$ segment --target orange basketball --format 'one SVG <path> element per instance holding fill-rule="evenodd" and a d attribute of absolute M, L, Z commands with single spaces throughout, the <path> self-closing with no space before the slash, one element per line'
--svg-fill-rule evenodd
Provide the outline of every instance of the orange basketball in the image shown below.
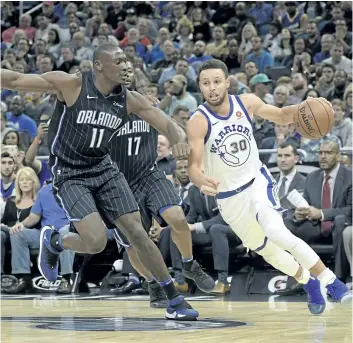
<path fill-rule="evenodd" d="M 314 98 L 310 98 L 300 103 L 298 111 L 295 117 L 295 121 L 296 129 L 302 136 L 313 140 L 317 140 L 323 137 L 329 133 L 332 129 L 334 121 L 334 114 L 333 110 L 329 104 L 322 99 Z"/>

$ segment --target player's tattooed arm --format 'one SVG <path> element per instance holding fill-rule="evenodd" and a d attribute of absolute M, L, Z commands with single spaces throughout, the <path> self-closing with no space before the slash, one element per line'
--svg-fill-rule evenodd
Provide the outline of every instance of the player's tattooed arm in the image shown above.
<path fill-rule="evenodd" d="M 278 124 L 285 125 L 290 124 L 294 122 L 294 117 L 297 111 L 298 111 L 299 105 L 285 106 L 287 107 L 280 108 L 264 103 L 260 98 L 253 94 L 245 94 L 240 96 L 240 98 L 244 104 L 248 111 L 249 115 L 254 115 L 258 116 L 262 118 Z"/>
<path fill-rule="evenodd" d="M 189 157 L 189 177 L 193 184 L 199 188 L 203 193 L 211 196 L 215 196 L 218 192 L 217 187 L 218 189 L 219 182 L 206 176 L 203 172 L 203 161 L 205 138 L 207 135 L 208 129 L 208 125 L 205 117 L 201 113 L 197 112 L 188 120 L 187 126 L 187 131 L 188 141 L 191 149 Z"/>
<path fill-rule="evenodd" d="M 184 137 L 182 137 L 181 132 L 178 128 L 177 124 L 172 121 L 163 111 L 158 108 L 153 106 L 149 100 L 142 95 L 137 92 L 127 91 L 127 107 L 128 113 L 135 113 L 144 120 L 168 138 L 172 145 L 174 145 L 182 141 Z"/>

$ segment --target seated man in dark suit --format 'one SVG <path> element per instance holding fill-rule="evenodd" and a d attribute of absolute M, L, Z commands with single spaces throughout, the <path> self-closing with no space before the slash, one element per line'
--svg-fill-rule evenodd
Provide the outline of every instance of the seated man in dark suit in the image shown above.
<path fill-rule="evenodd" d="M 281 206 L 286 209 L 294 211 L 293 205 L 288 201 L 287 196 L 292 190 L 296 189 L 300 193 L 304 193 L 305 182 L 306 178 L 296 170 L 296 165 L 299 159 L 299 157 L 296 145 L 289 142 L 283 142 L 277 149 L 277 164 L 280 170 L 280 174 L 275 174 L 274 177 L 279 187 L 278 191 L 278 195 L 280 199 Z"/>
<path fill-rule="evenodd" d="M 340 158 L 339 145 L 333 141 L 325 141 L 320 145 L 319 159 L 320 169 L 309 174 L 307 178 L 304 193 L 304 197 L 310 206 L 309 208 L 297 208 L 294 213 L 291 230 L 296 236 L 302 239 L 309 244 L 316 243 L 328 243 L 333 242 L 335 262 L 335 269 L 334 271 L 338 278 L 345 279 L 349 273 L 349 265 L 342 242 L 344 229 L 352 222 L 352 171 L 339 162 Z"/>
<path fill-rule="evenodd" d="M 189 190 L 188 195 L 190 203 L 190 208 L 186 218 L 189 224 L 190 229 L 192 233 L 192 238 L 193 244 L 204 246 L 212 245 L 213 252 L 214 266 L 218 273 L 218 282 L 214 292 L 216 294 L 224 294 L 228 292 L 230 288 L 227 281 L 228 274 L 229 254 L 229 247 L 237 246 L 241 244 L 241 240 L 236 235 L 230 227 L 223 221 L 214 197 L 203 195 L 197 187 L 193 185 Z M 170 248 L 173 268 L 175 272 L 176 287 L 182 292 L 188 292 L 188 286 L 182 273 L 182 260 L 181 255 L 173 241 L 170 239 Z M 166 227 L 163 231 L 170 231 L 170 227 Z"/>

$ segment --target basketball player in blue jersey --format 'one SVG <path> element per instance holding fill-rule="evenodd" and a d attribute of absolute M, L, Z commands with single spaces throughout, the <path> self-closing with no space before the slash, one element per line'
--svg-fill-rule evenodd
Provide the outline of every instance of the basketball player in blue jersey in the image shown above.
<path fill-rule="evenodd" d="M 127 123 L 111 138 L 110 154 L 113 161 L 117 163 L 119 169 L 124 175 L 131 189 L 138 204 L 144 228 L 148 233 L 152 225 L 152 217 L 161 223 L 162 219 L 172 228 L 172 237 L 183 257 L 183 271 L 186 277 L 193 279 L 199 288 L 205 292 L 211 292 L 215 287 L 215 281 L 203 271 L 197 262 L 193 260 L 191 233 L 181 206 L 182 201 L 176 193 L 174 186 L 166 177 L 164 172 L 159 171 L 156 165 L 158 131 L 135 114 L 129 112 Z M 127 239 L 116 229 L 117 242 L 125 247 L 132 265 L 149 283 L 150 302 L 152 307 L 166 307 L 165 297 L 158 284 L 154 281 L 153 276 L 143 261 L 139 259 L 134 247 L 130 245 Z M 129 84 L 127 86 L 129 90 L 135 90 L 136 76 L 131 62 L 127 62 L 127 68 Z M 186 134 L 182 132 L 186 139 Z"/>
<path fill-rule="evenodd" d="M 320 283 L 324 285 L 334 300 L 346 304 L 351 302 L 352 294 L 330 269 L 326 267 L 315 252 L 303 241 L 295 236 L 285 227 L 282 217 L 283 208 L 281 208 L 277 194 L 275 181 L 265 166 L 260 162 L 258 150 L 252 131 L 252 119 L 254 115 L 282 125 L 293 123 L 299 105 L 280 108 L 265 104 L 262 100 L 253 94 L 246 94 L 239 96 L 228 95 L 229 80 L 227 67 L 222 61 L 214 59 L 203 63 L 199 72 L 199 86 L 206 102 L 202 104 L 189 120 L 187 128 L 188 141 L 191 147 L 189 166 L 189 176 L 192 182 L 206 194 L 215 196 L 222 216 L 243 242 L 244 246 L 263 256 L 266 261 L 282 272 L 293 277 L 303 285 L 308 297 L 308 307 L 312 314 L 321 314 L 325 308 L 325 301 L 320 290 Z"/>
<path fill-rule="evenodd" d="M 69 249 L 76 252 L 93 254 L 101 251 L 105 248 L 107 240 L 105 225 L 109 228 L 118 227 L 133 245 L 139 259 L 144 261 L 146 267 L 162 287 L 168 298 L 166 313 L 167 319 L 184 320 L 196 320 L 198 315 L 177 291 L 174 285 L 158 249 L 148 236 L 142 225 L 137 204 L 125 179 L 111 159 L 109 153 L 109 140 L 124 123 L 128 113 L 136 113 L 148 123 L 167 136 L 176 149 L 177 155 L 184 156 L 188 155 L 187 146 L 179 143 L 180 137 L 177 126 L 161 111 L 153 107 L 145 97 L 136 92 L 128 92 L 124 85 L 127 79 L 126 57 L 122 50 L 114 45 L 107 43 L 99 46 L 95 49 L 93 57 L 94 70 L 71 75 L 63 72 L 51 72 L 40 75 L 21 74 L 7 70 L 1 70 L 1 84 L 3 88 L 21 91 L 53 91 L 57 96 L 56 106 L 48 131 L 48 141 L 50 145 L 50 165 L 53 178 L 53 189 L 57 200 L 74 226 L 78 233 L 70 233 L 61 238 L 51 227 L 44 227 L 41 232 L 40 250 L 38 260 L 38 267 L 43 276 L 50 281 L 56 281 L 58 273 L 58 256 L 63 249 Z"/>

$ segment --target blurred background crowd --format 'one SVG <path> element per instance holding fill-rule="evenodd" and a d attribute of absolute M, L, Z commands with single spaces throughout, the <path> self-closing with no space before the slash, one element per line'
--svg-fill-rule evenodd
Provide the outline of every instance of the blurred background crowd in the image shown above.
<path fill-rule="evenodd" d="M 335 119 L 332 132 L 322 139 L 314 141 L 300 136 L 293 125 L 278 125 L 254 116 L 254 136 L 261 151 L 261 158 L 277 175 L 281 200 L 287 208 L 291 206 L 285 198 L 287 193 L 294 188 L 303 193 L 311 206 L 321 209 L 323 194 L 305 181 L 307 174 L 319 172 L 328 168 L 338 170 L 333 186 L 330 207 L 338 209 L 330 220 L 331 226 L 328 235 L 318 222 L 299 222 L 289 216 L 286 223 L 289 229 L 311 244 L 324 244 L 327 248 L 322 250 L 331 260 L 337 275 L 344 281 L 350 280 L 352 227 L 351 221 L 352 89 L 352 2 L 286 1 L 255 1 L 251 2 L 209 1 L 133 1 L 129 2 L 83 1 L 41 1 L 11 2 L 1 1 L 1 67 L 19 72 L 40 74 L 56 70 L 73 73 L 92 69 L 93 50 L 97 45 L 108 42 L 119 45 L 133 64 L 137 75 L 136 90 L 141 93 L 160 99 L 159 107 L 183 125 L 203 100 L 198 88 L 197 75 L 201 64 L 208 59 L 216 58 L 224 61 L 230 72 L 230 94 L 254 93 L 266 103 L 279 107 L 300 103 L 308 97 L 324 97 L 333 103 Z M 68 225 L 64 213 L 57 205 L 52 195 L 47 161 L 49 153 L 46 138 L 49 121 L 54 111 L 55 97 L 49 93 L 20 92 L 1 89 L 1 199 L 2 229 L 1 273 L 12 273 L 21 281 L 9 291 L 15 293 L 22 292 L 31 287 L 31 252 L 39 247 L 39 228 L 54 220 L 57 228 L 67 233 Z M 188 218 L 195 246 L 206 248 L 199 253 L 212 254 L 213 263 L 208 267 L 214 271 L 220 284 L 219 295 L 230 291 L 227 279 L 234 251 L 238 257 L 256 257 L 241 249 L 241 242 L 214 210 L 214 199 L 209 199 L 204 206 L 199 207 L 201 199 L 195 199 L 187 174 L 187 161 L 174 161 L 170 154 L 169 141 L 163 136 L 158 137 L 158 164 L 171 178 L 184 201 L 189 202 L 190 212 Z M 154 224 L 149 235 L 159 246 L 168 264 L 173 267 L 177 285 L 184 293 L 190 289 L 180 271 L 180 255 L 170 239 L 170 230 Z M 70 278 L 74 262 L 74 254 L 67 254 L 61 258 L 63 280 L 59 292 L 71 292 Z M 127 293 L 140 288 L 141 282 L 124 255 L 126 281 L 118 290 Z M 15 224 L 26 220 L 26 230 L 19 231 L 12 229 Z"/>

